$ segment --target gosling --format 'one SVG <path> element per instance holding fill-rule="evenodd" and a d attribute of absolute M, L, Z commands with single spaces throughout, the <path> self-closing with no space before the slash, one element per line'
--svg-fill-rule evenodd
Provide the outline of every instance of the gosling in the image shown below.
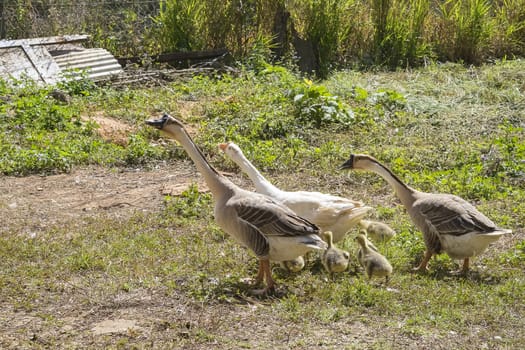
<path fill-rule="evenodd" d="M 355 238 L 360 247 L 358 254 L 358 259 L 360 264 L 364 269 L 367 277 L 370 281 L 374 277 L 385 277 L 385 284 L 389 283 L 390 276 L 393 270 L 391 265 L 387 259 L 382 255 L 378 252 L 370 247 L 368 240 L 364 234 L 360 233 Z"/>
<path fill-rule="evenodd" d="M 298 257 L 292 260 L 289 260 L 280 262 L 280 267 L 289 272 L 296 273 L 300 271 L 304 268 L 305 264 L 304 258 L 302 256 L 298 256 Z"/>
<path fill-rule="evenodd" d="M 348 268 L 350 256 L 349 252 L 338 248 L 334 246 L 333 241 L 333 236 L 331 231 L 326 231 L 321 234 L 321 238 L 328 244 L 328 248 L 324 252 L 322 256 L 322 263 L 327 272 L 328 272 L 332 278 L 334 273 L 343 272 Z"/>
<path fill-rule="evenodd" d="M 371 238 L 374 242 L 378 243 L 382 242 L 386 242 L 392 239 L 396 234 L 394 230 L 386 224 L 381 222 L 366 220 L 362 220 L 359 222 L 359 226 L 366 231 L 367 236 Z"/>

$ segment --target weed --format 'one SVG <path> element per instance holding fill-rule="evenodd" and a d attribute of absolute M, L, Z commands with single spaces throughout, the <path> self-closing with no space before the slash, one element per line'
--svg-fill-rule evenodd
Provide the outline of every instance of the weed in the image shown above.
<path fill-rule="evenodd" d="M 212 198 L 210 193 L 201 193 L 198 188 L 197 184 L 191 184 L 188 188 L 182 192 L 180 196 L 174 197 L 168 195 L 165 198 L 165 211 L 164 215 L 171 217 L 177 217 L 189 219 L 194 219 L 206 217 L 211 207 L 211 200 Z"/>
<path fill-rule="evenodd" d="M 305 79 L 304 85 L 297 88 L 290 93 L 296 109 L 296 114 L 299 122 L 304 125 L 313 128 L 319 128 L 334 124 L 340 125 L 344 128 L 350 126 L 355 120 L 354 115 L 350 108 L 343 103 L 338 97 L 330 94 L 324 86 L 314 84 L 312 81 Z"/>

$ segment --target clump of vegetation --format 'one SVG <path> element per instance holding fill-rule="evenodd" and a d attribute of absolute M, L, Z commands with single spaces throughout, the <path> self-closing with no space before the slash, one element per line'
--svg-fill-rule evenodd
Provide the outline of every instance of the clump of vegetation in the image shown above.
<path fill-rule="evenodd" d="M 425 60 L 432 59 L 435 54 L 431 49 L 430 45 L 425 39 L 425 22 L 428 16 L 430 8 L 430 0 L 409 1 L 403 0 L 376 0 L 372 2 L 372 15 L 375 31 L 374 37 L 375 57 L 376 64 L 393 68 L 398 67 L 419 65 Z"/>
<path fill-rule="evenodd" d="M 343 127 L 349 127 L 355 120 L 354 114 L 350 108 L 336 96 L 332 95 L 325 86 L 314 84 L 311 80 L 305 79 L 304 84 L 291 91 L 289 95 L 293 98 L 294 105 L 296 109 L 296 114 L 299 122 L 305 127 L 319 128 L 334 124 L 340 125 Z"/>
<path fill-rule="evenodd" d="M 468 63 L 479 63 L 483 58 L 483 54 L 486 50 L 493 27 L 493 22 L 490 11 L 492 6 L 490 1 L 484 0 L 470 0 L 466 1 L 448 0 L 439 6 L 443 20 L 443 29 L 446 33 L 441 32 L 437 34 L 440 38 L 437 43 L 441 54 L 445 59 L 453 61 L 462 60 Z"/>
<path fill-rule="evenodd" d="M 198 188 L 197 184 L 192 184 L 178 196 L 173 196 L 169 195 L 165 197 L 165 215 L 176 218 L 195 219 L 206 217 L 208 217 L 211 209 L 210 205 L 212 198 L 210 193 L 201 193 Z"/>
<path fill-rule="evenodd" d="M 34 173 L 67 172 L 75 165 L 92 163 L 110 165 L 143 163 L 162 156 L 165 151 L 150 146 L 140 134 L 131 135 L 129 147 L 106 142 L 96 133 L 97 125 L 81 117 L 80 104 L 64 102 L 53 97 L 54 88 L 38 86 L 30 80 L 21 80 L 13 86 L 3 81 L 1 85 L 3 99 L 1 103 L 0 126 L 0 148 L 2 152 L 0 167 L 0 173 L 8 175 L 24 175 Z M 60 82 L 58 87 L 71 98 L 86 97 L 97 93 L 95 85 L 88 80 L 82 79 Z"/>
<path fill-rule="evenodd" d="M 87 0 L 59 2 L 46 0 L 37 3 L 16 0 L 2 7 L 4 20 L 0 28 L 0 38 L 19 38 L 71 34 L 77 34 L 79 29 L 92 35 L 92 45 L 105 47 L 117 56 L 136 56 L 144 58 L 164 52 L 227 48 L 237 59 L 246 60 L 262 38 L 269 38 L 270 58 L 280 60 L 292 58 L 298 53 L 310 63 L 308 70 L 312 70 L 321 78 L 327 78 L 334 68 L 353 66 L 384 66 L 390 68 L 422 65 L 436 59 L 478 64 L 490 59 L 508 57 L 521 57 L 525 52 L 525 0 L 490 1 L 484 0 L 450 0 L 446 1 L 424 0 L 411 1 L 403 0 L 345 0 L 269 1 L 171 0 L 154 2 L 131 2 L 90 4 Z"/>

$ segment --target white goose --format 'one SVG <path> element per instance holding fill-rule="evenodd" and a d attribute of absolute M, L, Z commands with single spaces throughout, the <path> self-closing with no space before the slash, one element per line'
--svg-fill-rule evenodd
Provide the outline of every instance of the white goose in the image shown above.
<path fill-rule="evenodd" d="M 211 192 L 215 202 L 214 211 L 215 220 L 222 229 L 244 246 L 252 250 L 259 259 L 259 267 L 256 282 L 266 281 L 266 287 L 261 290 L 254 291 L 254 294 L 265 294 L 274 290 L 275 283 L 271 275 L 270 261 L 281 261 L 292 260 L 311 250 L 324 250 L 328 246 L 319 236 L 319 231 L 318 227 L 297 215 L 287 207 L 266 196 L 245 190 L 237 186 L 216 171 L 207 161 L 202 153 L 194 143 L 181 122 L 166 113 L 162 118 L 155 120 L 147 120 L 147 124 L 161 130 L 170 137 L 178 141 L 193 161 L 198 170 L 203 176 Z"/>
<path fill-rule="evenodd" d="M 484 252 L 490 243 L 495 241 L 505 234 L 513 232 L 511 230 L 499 228 L 492 221 L 463 199 L 451 194 L 438 194 L 421 192 L 414 189 L 405 184 L 389 169 L 374 158 L 367 155 L 352 155 L 339 169 L 360 169 L 375 172 L 386 180 L 393 188 L 398 197 L 407 210 L 410 217 L 415 225 L 422 231 L 426 249 L 424 257 L 416 271 L 427 271 L 427 265 L 431 257 L 444 251 L 453 259 L 464 259 L 461 272 L 467 272 L 469 268 L 469 258 L 476 256 Z"/>
<path fill-rule="evenodd" d="M 347 232 L 359 222 L 372 208 L 360 202 L 337 196 L 318 192 L 300 191 L 293 192 L 280 190 L 263 177 L 263 176 L 245 156 L 239 146 L 232 142 L 218 144 L 219 148 L 247 174 L 254 184 L 257 191 L 273 198 L 283 203 L 300 216 L 306 219 L 320 227 L 322 231 L 331 231 L 333 236 L 333 241 L 338 242 L 342 240 Z"/>

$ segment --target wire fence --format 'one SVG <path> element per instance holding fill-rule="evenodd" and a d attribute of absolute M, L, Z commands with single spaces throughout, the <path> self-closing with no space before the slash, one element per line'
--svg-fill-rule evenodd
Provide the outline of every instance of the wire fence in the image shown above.
<path fill-rule="evenodd" d="M 0 39 L 16 39 L 75 34 L 87 34 L 91 36 L 91 42 L 101 45 L 122 55 L 133 55 L 144 51 L 142 44 L 142 39 L 147 29 L 155 25 L 154 18 L 158 15 L 161 0 L 91 0 L 0 0 Z"/>

